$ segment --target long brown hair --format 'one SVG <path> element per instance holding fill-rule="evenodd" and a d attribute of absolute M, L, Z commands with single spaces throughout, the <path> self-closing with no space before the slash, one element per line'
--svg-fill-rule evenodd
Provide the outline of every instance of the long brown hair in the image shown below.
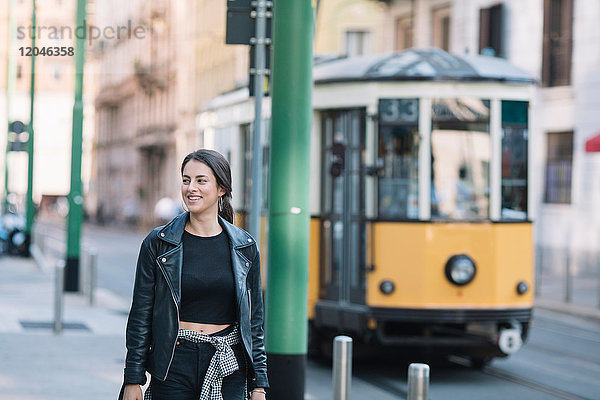
<path fill-rule="evenodd" d="M 184 159 L 181 168 L 182 176 L 185 165 L 192 159 L 202 162 L 211 168 L 219 186 L 226 192 L 222 197 L 222 209 L 220 206 L 218 213 L 222 218 L 231 223 L 233 223 L 234 217 L 234 211 L 231 204 L 232 192 L 232 181 L 230 164 L 224 156 L 216 151 L 205 149 L 199 149 L 187 155 Z"/>

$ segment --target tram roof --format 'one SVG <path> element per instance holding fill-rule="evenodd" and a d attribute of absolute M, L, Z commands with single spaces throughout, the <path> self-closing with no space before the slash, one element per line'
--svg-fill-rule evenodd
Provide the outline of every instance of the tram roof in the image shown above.
<path fill-rule="evenodd" d="M 527 73 L 501 58 L 481 55 L 463 55 L 451 54 L 437 48 L 413 48 L 398 52 L 379 53 L 356 57 L 341 57 L 333 59 L 316 60 L 313 72 L 314 82 L 318 84 L 357 81 L 485 81 L 524 83 L 534 83 L 535 79 Z"/>

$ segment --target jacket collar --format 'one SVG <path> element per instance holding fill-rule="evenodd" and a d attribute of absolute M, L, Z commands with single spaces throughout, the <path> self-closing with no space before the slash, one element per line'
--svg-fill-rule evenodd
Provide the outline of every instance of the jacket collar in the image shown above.
<path fill-rule="evenodd" d="M 175 245 L 179 245 L 181 242 L 186 223 L 189 219 L 189 212 L 184 212 L 176 217 L 158 231 L 158 237 L 163 240 Z M 247 232 L 223 219 L 221 216 L 218 216 L 219 223 L 226 232 L 229 237 L 231 243 L 234 248 L 239 248 L 251 245 L 255 242 L 253 238 Z"/>

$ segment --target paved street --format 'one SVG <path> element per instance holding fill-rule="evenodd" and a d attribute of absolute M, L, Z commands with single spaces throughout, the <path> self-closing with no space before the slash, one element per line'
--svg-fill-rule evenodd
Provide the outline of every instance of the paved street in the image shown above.
<path fill-rule="evenodd" d="M 83 229 L 83 246 L 94 249 L 99 253 L 97 283 L 98 287 L 105 288 L 118 295 L 129 300 L 131 298 L 135 273 L 135 265 L 140 245 L 143 239 L 147 233 L 124 229 L 107 228 L 96 225 L 86 224 Z M 57 239 L 47 241 L 52 248 L 61 248 L 60 242 L 65 242 L 65 233 L 64 226 L 54 221 L 39 222 L 37 228 L 47 235 Z"/>
<path fill-rule="evenodd" d="M 515 399 L 539 400 L 554 399 L 600 399 L 600 321 L 592 321 L 544 310 L 536 310 L 529 340 L 518 353 L 508 358 L 495 360 L 481 371 L 470 368 L 467 361 L 454 357 L 448 362 L 431 363 L 431 399 L 487 399 L 492 400 Z M 370 382 L 402 396 L 406 394 L 406 363 L 395 363 L 391 359 L 384 364 L 376 363 L 366 363 L 356 368 L 357 375 Z"/>
<path fill-rule="evenodd" d="M 85 226 L 84 243 L 97 249 L 99 254 L 97 304 L 91 308 L 82 296 L 67 294 L 65 306 L 65 321 L 76 325 L 55 336 L 49 328 L 34 328 L 32 324 L 52 321 L 52 276 L 36 268 L 32 261 L 15 258 L 0 258 L 0 268 L 4 278 L 0 284 L 0 355 L 3 361 L 0 365 L 0 391 L 2 400 L 31 399 L 81 399 L 84 392 L 87 400 L 113 398 L 120 386 L 124 351 L 124 332 L 139 244 L 145 234 L 95 226 Z M 589 319 L 542 309 L 536 309 L 529 340 L 518 353 L 509 358 L 495 361 L 481 371 L 470 368 L 465 360 L 456 357 L 444 362 L 431 362 L 430 399 L 448 400 L 457 399 L 600 399 L 600 318 Z M 421 360 L 402 360 L 402 354 L 390 352 L 385 359 L 355 361 L 354 367 L 353 399 L 376 398 L 382 400 L 406 398 L 406 371 L 408 363 Z M 330 365 L 309 361 L 307 375 L 307 399 L 329 400 L 332 392 Z M 40 229 L 57 237 L 61 235 L 61 226 L 46 223 L 39 225 Z"/>

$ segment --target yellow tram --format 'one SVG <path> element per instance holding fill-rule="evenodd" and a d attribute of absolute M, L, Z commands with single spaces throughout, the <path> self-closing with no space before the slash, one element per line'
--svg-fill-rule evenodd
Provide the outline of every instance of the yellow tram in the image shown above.
<path fill-rule="evenodd" d="M 534 80 L 501 58 L 455 55 L 431 48 L 350 58 L 323 59 L 315 61 L 310 175 L 306 183 L 311 191 L 311 214 L 308 309 L 311 337 L 316 340 L 344 332 L 360 342 L 428 349 L 437 352 L 470 356 L 476 366 L 494 357 L 510 355 L 519 349 L 526 337 L 533 307 L 533 252 L 532 243 L 529 126 Z M 242 89 L 217 98 L 199 115 L 205 143 L 231 156 L 238 180 L 248 182 L 248 152 L 251 147 L 252 102 Z M 237 193 L 247 193 L 246 187 L 239 187 Z M 264 137 L 268 155 L 268 131 Z"/>

